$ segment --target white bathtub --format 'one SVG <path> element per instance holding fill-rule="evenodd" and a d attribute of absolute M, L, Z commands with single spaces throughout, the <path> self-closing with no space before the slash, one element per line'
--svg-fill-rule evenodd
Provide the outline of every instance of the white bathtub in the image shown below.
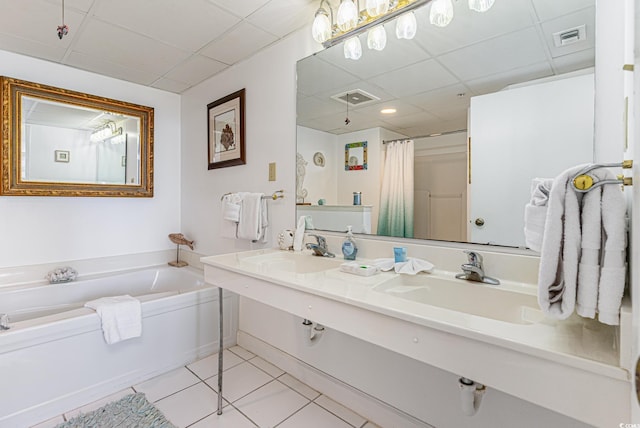
<path fill-rule="evenodd" d="M 217 351 L 218 342 L 218 289 L 204 283 L 202 272 L 194 269 L 163 266 L 106 276 L 81 278 L 71 283 L 0 288 L 0 313 L 10 314 L 10 330 L 0 331 L 0 427 L 19 427 L 31 425 Z M 142 301 L 143 336 L 108 346 L 104 341 L 98 317 L 94 311 L 83 307 L 84 302 L 97 298 L 125 294 L 133 296 Z M 225 344 L 235 343 L 235 325 L 236 298 L 225 293 Z"/>

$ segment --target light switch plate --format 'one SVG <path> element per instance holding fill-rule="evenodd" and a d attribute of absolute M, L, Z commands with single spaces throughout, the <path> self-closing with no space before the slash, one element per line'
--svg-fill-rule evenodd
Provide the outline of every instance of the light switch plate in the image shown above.
<path fill-rule="evenodd" d="M 276 164 L 274 161 L 273 163 L 269 163 L 269 181 L 276 181 Z"/>

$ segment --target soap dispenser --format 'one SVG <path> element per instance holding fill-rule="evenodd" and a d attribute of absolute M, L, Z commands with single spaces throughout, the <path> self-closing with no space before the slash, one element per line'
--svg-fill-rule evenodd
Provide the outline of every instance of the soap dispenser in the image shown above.
<path fill-rule="evenodd" d="M 352 232 L 352 226 L 347 226 L 347 234 L 343 242 L 342 246 L 342 250 L 345 260 L 356 260 L 357 248 Z"/>

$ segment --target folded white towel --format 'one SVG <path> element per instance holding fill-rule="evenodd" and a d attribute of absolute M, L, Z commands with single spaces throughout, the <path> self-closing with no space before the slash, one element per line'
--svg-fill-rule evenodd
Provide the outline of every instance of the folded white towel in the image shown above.
<path fill-rule="evenodd" d="M 227 199 L 223 199 L 223 212 L 222 216 L 224 220 L 235 222 L 239 222 L 240 218 L 241 206 L 238 202 L 238 204 L 232 202 Z"/>
<path fill-rule="evenodd" d="M 256 242 L 260 240 L 266 243 L 266 229 L 268 225 L 266 199 L 263 199 L 264 193 L 246 193 L 243 198 L 239 224 L 238 222 L 237 237 L 240 239 L 247 239 Z"/>
<path fill-rule="evenodd" d="M 388 271 L 392 269 L 397 273 L 404 274 L 414 275 L 420 272 L 425 272 L 430 273 L 433 271 L 434 265 L 427 261 L 415 258 L 408 258 L 406 262 L 395 262 L 394 258 L 382 258 L 374 260 L 373 265 L 384 271 Z"/>
<path fill-rule="evenodd" d="M 574 311 L 576 302 L 578 267 L 581 241 L 580 202 L 582 195 L 574 191 L 572 187 L 572 178 L 586 165 L 581 165 L 567 170 L 554 179 L 549 197 L 547 215 L 545 221 L 545 227 L 541 250 L 538 283 L 538 299 L 541 309 L 552 316 L 559 319 L 567 319 Z"/>
<path fill-rule="evenodd" d="M 525 245 L 536 252 L 541 250 L 547 212 L 548 201 L 551 188 L 553 183 L 553 179 L 536 178 L 532 180 L 531 193 L 531 200 L 525 205 L 524 223 Z"/>
<path fill-rule="evenodd" d="M 86 302 L 84 306 L 95 310 L 100 318 L 105 341 L 109 344 L 113 344 L 124 340 L 141 336 L 142 330 L 141 306 L 140 301 L 128 295 L 123 296 L 105 297 Z"/>

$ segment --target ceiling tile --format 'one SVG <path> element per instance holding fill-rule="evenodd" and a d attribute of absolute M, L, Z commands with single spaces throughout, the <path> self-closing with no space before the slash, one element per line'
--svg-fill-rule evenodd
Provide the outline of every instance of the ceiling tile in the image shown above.
<path fill-rule="evenodd" d="M 298 99 L 296 108 L 297 114 L 297 120 L 301 121 L 309 119 L 313 119 L 339 113 L 345 110 L 345 105 L 334 100 L 319 99 L 315 97 L 303 97 Z"/>
<path fill-rule="evenodd" d="M 70 28 L 69 34 L 62 39 L 58 38 L 56 30 L 61 23 L 61 7 L 43 0 L 21 0 L 18 7 L 15 1 L 7 0 L 0 0 L 0 11 L 10 10 L 12 13 L 0 13 L 0 33 L 13 37 L 43 44 L 58 48 L 68 48 L 77 33 L 76 32 L 85 15 L 76 11 L 68 10 L 65 14 L 65 22 Z"/>
<path fill-rule="evenodd" d="M 335 88 L 344 86 L 359 81 L 357 77 L 342 70 L 324 61 L 320 60 L 317 56 L 313 56 L 304 61 L 298 62 L 297 69 L 297 83 L 298 91 L 305 95 L 313 95 L 325 91 L 331 91 Z"/>
<path fill-rule="evenodd" d="M 227 65 L 222 63 L 200 55 L 194 55 L 193 57 L 180 64 L 165 75 L 167 78 L 192 85 L 199 83 L 211 76 L 216 74 L 226 68 L 227 68 Z"/>
<path fill-rule="evenodd" d="M 388 73 L 377 77 L 371 78 L 370 81 L 396 97 L 400 97 L 428 91 L 434 89 L 451 85 L 459 81 L 439 64 L 435 60 L 429 59 Z"/>
<path fill-rule="evenodd" d="M 94 0 L 67 0 L 64 2 L 65 10 L 65 15 L 69 10 L 76 9 L 80 11 L 85 12 L 89 11 L 91 7 L 94 3 Z M 62 12 L 62 2 L 59 0 L 45 0 L 54 5 Z"/>
<path fill-rule="evenodd" d="M 61 46 L 57 47 L 41 43 L 37 41 L 29 40 L 11 36 L 6 34 L 0 33 L 0 49 L 47 60 L 58 62 L 62 60 L 66 52 L 66 48 Z"/>
<path fill-rule="evenodd" d="M 595 66 L 595 49 L 591 49 L 555 58 L 553 61 L 554 67 L 558 73 L 566 73 L 586 68 Z"/>
<path fill-rule="evenodd" d="M 78 52 L 98 57 L 110 62 L 121 66 L 151 73 L 158 75 L 162 75 L 172 69 L 179 63 L 191 55 L 187 52 L 164 44 L 151 38 L 137 34 L 125 29 L 111 25 L 92 18 L 88 23 L 77 43 L 74 50 Z"/>
<path fill-rule="evenodd" d="M 76 52 L 72 52 L 65 62 L 65 64 L 78 68 L 124 80 L 145 85 L 149 84 L 157 79 L 159 75 L 150 72 L 129 68 L 120 64 L 110 62 L 98 56 Z"/>
<path fill-rule="evenodd" d="M 209 0 L 210 2 L 215 4 L 240 17 L 244 18 L 257 10 L 257 9 L 266 4 L 270 0 Z"/>
<path fill-rule="evenodd" d="M 308 25 L 312 21 L 319 4 L 314 0 L 272 0 L 249 16 L 247 20 L 259 27 L 267 31 L 280 37 L 283 37 L 295 30 Z"/>
<path fill-rule="evenodd" d="M 225 11 L 206 0 L 177 1 L 173 0 L 102 0 L 98 5 L 95 16 L 101 19 L 116 23 L 120 26 L 187 51 L 194 52 L 221 35 L 240 21 L 239 18 Z"/>
<path fill-rule="evenodd" d="M 534 13 L 529 0 L 496 1 L 490 10 L 484 13 L 479 13 L 469 10 L 466 0 L 454 2 L 454 17 L 451 23 L 443 28 L 431 25 L 428 17 L 431 6 L 427 5 L 417 12 L 418 30 L 415 38 L 416 42 L 433 55 L 437 55 L 454 50 L 491 38 L 518 30 L 535 24 Z"/>
<path fill-rule="evenodd" d="M 395 127 L 401 128 L 405 128 L 409 126 L 415 126 L 416 123 L 437 123 L 441 121 L 441 119 L 434 116 L 427 112 L 422 112 L 418 113 L 406 115 L 403 113 L 383 119 Z"/>
<path fill-rule="evenodd" d="M 176 93 L 180 93 L 192 86 L 188 84 L 165 78 L 161 78 L 151 84 L 151 86 L 160 89 Z"/>
<path fill-rule="evenodd" d="M 266 46 L 277 40 L 277 37 L 258 28 L 253 25 L 246 22 L 243 22 L 201 50 L 200 54 L 207 56 L 216 60 L 230 65 L 250 56 Z"/>
<path fill-rule="evenodd" d="M 595 47 L 595 8 L 589 8 L 553 20 L 547 21 L 541 24 L 545 39 L 550 50 L 551 54 L 554 58 L 584 50 L 590 49 Z M 559 32 L 577 27 L 585 24 L 586 32 L 586 39 L 581 41 L 560 47 L 556 47 L 553 40 L 553 34 Z"/>
<path fill-rule="evenodd" d="M 480 95 L 499 91 L 510 85 L 515 84 L 550 76 L 555 74 L 547 61 L 507 71 L 508 72 L 498 73 L 466 82 L 466 85 L 472 90 L 475 95 Z"/>
<path fill-rule="evenodd" d="M 596 3 L 596 0 L 564 0 L 560 1 L 556 0 L 532 0 L 533 5 L 540 20 L 542 21 L 558 17 L 565 14 L 587 7 L 595 7 Z"/>
<path fill-rule="evenodd" d="M 474 79 L 544 61 L 547 57 L 544 45 L 534 28 L 527 29 L 486 41 L 442 55 L 437 59 L 453 73 L 462 80 Z"/>
<path fill-rule="evenodd" d="M 468 96 L 459 97 L 458 94 L 466 94 L 467 88 L 461 84 L 457 84 L 449 87 L 439 89 L 415 95 L 404 99 L 407 103 L 412 104 L 436 115 L 437 113 L 452 110 L 456 111 L 462 107 L 466 107 L 469 103 Z"/>

